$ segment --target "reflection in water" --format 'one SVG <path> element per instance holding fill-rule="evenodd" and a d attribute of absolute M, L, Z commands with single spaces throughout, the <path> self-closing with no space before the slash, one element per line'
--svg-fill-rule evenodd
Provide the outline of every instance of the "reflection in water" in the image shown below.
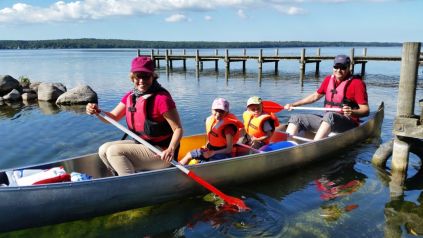
<path fill-rule="evenodd" d="M 0 104 L 0 119 L 7 118 L 14 118 L 16 114 L 17 114 L 21 111 L 23 104 L 20 102 L 16 102 L 12 103 L 8 102 L 2 102 L 2 104 Z"/>
<path fill-rule="evenodd" d="M 286 227 L 285 223 L 286 219 L 284 212 L 285 209 L 279 201 L 265 195 L 260 194 L 255 198 L 249 198 L 244 202 L 252 209 L 250 210 L 242 212 L 238 212 L 232 209 L 226 209 L 225 206 L 212 207 L 193 217 L 192 221 L 180 229 L 178 233 L 186 237 L 278 237 L 282 236 Z"/>
<path fill-rule="evenodd" d="M 393 199 L 385 205 L 385 218 L 386 222 L 385 227 L 385 237 L 402 237 L 402 233 L 404 230 L 409 234 L 417 236 L 418 235 L 423 235 L 423 193 L 422 191 L 417 199 L 418 203 L 410 201 L 406 201 L 403 196 L 396 199 Z"/>
<path fill-rule="evenodd" d="M 38 101 L 38 105 L 40 109 L 43 113 L 43 114 L 48 115 L 52 115 L 56 114 L 60 112 L 60 108 L 54 103 L 45 101 Z"/>
<path fill-rule="evenodd" d="M 408 169 L 405 174 L 395 172 L 390 175 L 384 170 L 379 171 L 385 175 L 379 177 L 383 179 L 389 179 L 390 201 L 386 203 L 384 210 L 385 220 L 385 237 L 402 237 L 404 231 L 409 235 L 417 236 L 423 235 L 423 192 L 421 192 L 415 201 L 407 195 L 411 195 L 410 191 L 422 189 L 423 173 L 423 169 L 421 165 L 421 161 L 423 160 L 422 152 L 422 148 L 413 146 L 411 151 L 415 154 L 410 156 L 410 163 Z M 416 173 L 410 177 L 406 178 L 408 173 L 409 175 L 411 171 L 415 169 L 411 164 L 416 159 L 420 160 L 420 165 Z"/>
<path fill-rule="evenodd" d="M 61 105 L 59 106 L 58 106 L 62 111 L 66 111 L 73 112 L 77 114 L 86 114 L 86 105 Z"/>

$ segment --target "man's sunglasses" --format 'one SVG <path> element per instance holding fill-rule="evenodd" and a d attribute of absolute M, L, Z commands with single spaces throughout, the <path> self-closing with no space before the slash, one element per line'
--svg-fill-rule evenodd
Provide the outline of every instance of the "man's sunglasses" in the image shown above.
<path fill-rule="evenodd" d="M 141 79 L 145 81 L 150 79 L 151 75 L 152 74 L 141 72 L 137 72 L 133 73 L 133 74 L 136 79 Z"/>
<path fill-rule="evenodd" d="M 346 70 L 348 66 L 346 65 L 337 65 L 333 66 L 333 69 L 336 69 L 334 70 L 338 69 L 342 70 Z"/>

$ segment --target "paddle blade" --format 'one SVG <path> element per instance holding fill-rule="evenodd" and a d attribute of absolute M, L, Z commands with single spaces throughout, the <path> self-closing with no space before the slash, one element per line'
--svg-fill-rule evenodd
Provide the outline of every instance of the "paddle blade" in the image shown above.
<path fill-rule="evenodd" d="M 279 112 L 285 108 L 281 105 L 275 102 L 271 101 L 264 100 L 262 101 L 263 109 L 264 111 L 269 112 L 275 113 Z"/>
<path fill-rule="evenodd" d="M 195 174 L 193 171 L 189 171 L 187 175 L 206 188 L 210 191 L 217 195 L 221 198 L 228 204 L 232 206 L 236 206 L 239 211 L 243 211 L 250 210 L 250 208 L 245 204 L 243 200 L 233 197 L 227 195 L 222 192 L 215 187 L 204 180 Z"/>

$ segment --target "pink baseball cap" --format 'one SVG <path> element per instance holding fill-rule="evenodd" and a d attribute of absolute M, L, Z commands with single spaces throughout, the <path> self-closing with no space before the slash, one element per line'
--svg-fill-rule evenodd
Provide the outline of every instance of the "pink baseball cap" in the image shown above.
<path fill-rule="evenodd" d="M 229 111 L 229 103 L 226 99 L 222 98 L 217 98 L 213 101 L 212 108 L 214 110 L 223 110 L 227 112 Z"/>
<path fill-rule="evenodd" d="M 133 59 L 131 65 L 131 72 L 144 72 L 152 74 L 154 71 L 154 62 L 148 57 L 137 57 Z"/>

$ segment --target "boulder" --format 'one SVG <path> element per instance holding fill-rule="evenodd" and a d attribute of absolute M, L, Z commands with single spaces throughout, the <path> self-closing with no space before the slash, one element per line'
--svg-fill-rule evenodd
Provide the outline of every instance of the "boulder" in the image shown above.
<path fill-rule="evenodd" d="M 29 85 L 29 89 L 30 89 L 36 92 L 37 94 L 38 90 L 38 86 L 42 83 L 40 82 L 33 82 Z"/>
<path fill-rule="evenodd" d="M 21 95 L 22 99 L 22 100 L 27 101 L 33 101 L 37 99 L 37 94 L 31 91 L 29 92 L 25 92 Z"/>
<path fill-rule="evenodd" d="M 20 92 L 16 89 L 13 89 L 11 92 L 4 96 L 3 97 L 4 100 L 7 101 L 20 101 L 22 99 L 21 96 Z"/>
<path fill-rule="evenodd" d="M 82 85 L 74 88 L 64 93 L 57 98 L 56 103 L 58 105 L 76 105 L 87 104 L 88 102 L 92 102 L 96 103 L 98 102 L 98 98 L 96 92 L 95 92 L 87 85 Z"/>
<path fill-rule="evenodd" d="M 38 87 L 38 100 L 41 101 L 54 101 L 62 94 L 66 92 L 66 88 L 63 84 L 59 83 L 40 83 Z"/>
<path fill-rule="evenodd" d="M 20 84 L 18 80 L 9 75 L 0 75 L 0 96 L 3 96 L 9 93 L 14 89 L 18 89 L 17 90 L 20 88 Z"/>

